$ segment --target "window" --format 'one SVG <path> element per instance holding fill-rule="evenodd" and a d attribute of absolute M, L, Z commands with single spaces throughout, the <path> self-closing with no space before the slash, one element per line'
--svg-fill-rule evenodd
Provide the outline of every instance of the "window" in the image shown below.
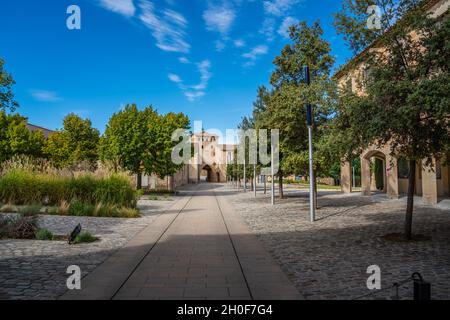
<path fill-rule="evenodd" d="M 408 179 L 409 175 L 409 164 L 407 160 L 403 159 L 398 159 L 397 165 L 398 169 L 398 178 L 401 179 Z"/>

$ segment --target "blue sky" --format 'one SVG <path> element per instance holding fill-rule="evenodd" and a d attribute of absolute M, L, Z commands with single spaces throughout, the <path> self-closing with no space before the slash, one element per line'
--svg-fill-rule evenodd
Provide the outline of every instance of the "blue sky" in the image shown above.
<path fill-rule="evenodd" d="M 28 117 L 31 123 L 54 129 L 60 128 L 64 115 L 73 112 L 91 119 L 94 126 L 103 131 L 110 116 L 128 103 L 137 103 L 140 108 L 152 104 L 160 112 L 176 111 L 185 113 L 193 120 L 202 120 L 204 128 L 235 128 L 243 115 L 250 114 L 258 85 L 268 84 L 273 59 L 288 42 L 286 30 L 287 26 L 298 20 L 314 21 L 320 19 L 326 38 L 330 41 L 338 66 L 351 56 L 332 26 L 332 14 L 339 9 L 340 1 L 332 0 L 313 1 L 309 0 L 163 0 L 156 1 L 138 0 L 2 0 L 0 6 L 0 56 L 6 60 L 6 67 L 16 80 L 15 93 L 20 106 L 18 112 Z M 81 30 L 68 30 L 66 23 L 68 5 L 78 5 L 81 10 Z"/>

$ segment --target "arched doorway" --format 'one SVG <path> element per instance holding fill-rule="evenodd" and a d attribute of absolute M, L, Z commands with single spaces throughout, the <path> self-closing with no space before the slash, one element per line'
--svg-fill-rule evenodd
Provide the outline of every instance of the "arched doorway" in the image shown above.
<path fill-rule="evenodd" d="M 386 155 L 382 152 L 378 150 L 370 150 L 361 156 L 361 183 L 362 193 L 365 195 L 370 195 L 374 193 L 387 193 L 387 184 Z"/>
<path fill-rule="evenodd" d="M 202 169 L 200 175 L 200 180 L 204 182 L 211 182 L 212 180 L 212 170 L 210 166 L 208 165 L 204 165 Z"/>

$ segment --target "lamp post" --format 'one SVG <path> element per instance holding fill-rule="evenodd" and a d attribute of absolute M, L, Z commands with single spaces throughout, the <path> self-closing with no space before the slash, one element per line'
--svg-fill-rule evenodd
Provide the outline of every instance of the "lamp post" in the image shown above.
<path fill-rule="evenodd" d="M 274 186 L 274 148 L 275 150 L 273 143 L 271 145 L 271 205 L 274 205 L 274 195 L 275 191 Z"/>
<path fill-rule="evenodd" d="M 309 166 L 310 188 L 309 192 L 310 194 L 310 221 L 313 222 L 315 221 L 315 210 L 314 187 L 314 181 L 313 158 L 312 134 L 313 117 L 311 103 L 306 104 L 307 118 L 308 135 L 309 147 Z M 309 66 L 305 66 L 304 69 L 305 77 L 305 81 L 308 86 L 310 85 L 310 73 Z"/>
<path fill-rule="evenodd" d="M 253 175 L 254 183 L 254 197 L 256 197 L 256 188 L 257 184 L 256 169 L 256 163 L 254 166 L 254 171 L 253 169 L 254 173 Z"/>
<path fill-rule="evenodd" d="M 247 190 L 246 181 L 246 165 L 245 152 L 244 154 L 244 164 L 243 171 L 244 187 L 244 192 L 248 191 Z"/>

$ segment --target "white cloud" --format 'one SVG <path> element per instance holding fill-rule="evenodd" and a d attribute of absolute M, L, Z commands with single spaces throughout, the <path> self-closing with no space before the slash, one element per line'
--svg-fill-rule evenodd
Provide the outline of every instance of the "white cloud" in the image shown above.
<path fill-rule="evenodd" d="M 301 1 L 302 0 L 265 0 L 263 3 L 265 13 L 269 15 L 277 16 L 278 17 L 283 16 L 295 5 Z"/>
<path fill-rule="evenodd" d="M 176 84 L 182 83 L 182 81 L 180 77 L 178 75 L 170 73 L 168 76 L 169 79 L 173 82 L 178 83 Z"/>
<path fill-rule="evenodd" d="M 273 41 L 275 37 L 275 23 L 276 23 L 275 19 L 271 18 L 265 18 L 263 22 L 262 29 L 261 27 L 260 33 L 264 35 L 267 41 Z"/>
<path fill-rule="evenodd" d="M 254 47 L 251 51 L 242 55 L 244 58 L 251 59 L 256 59 L 258 56 L 266 54 L 268 51 L 268 47 L 265 45 L 261 45 Z"/>
<path fill-rule="evenodd" d="M 226 46 L 225 42 L 224 42 L 220 40 L 219 40 L 215 42 L 215 49 L 218 53 L 219 52 L 223 51 L 226 47 Z"/>
<path fill-rule="evenodd" d="M 33 98 L 38 101 L 45 102 L 53 102 L 61 100 L 61 99 L 56 92 L 52 91 L 42 90 L 30 90 L 30 93 Z"/>
<path fill-rule="evenodd" d="M 188 64 L 190 63 L 189 59 L 188 59 L 185 57 L 181 57 L 177 59 L 179 60 L 179 62 L 183 64 Z"/>
<path fill-rule="evenodd" d="M 134 16 L 136 9 L 134 5 L 133 0 L 100 0 L 100 5 L 104 8 L 113 12 L 118 13 L 122 15 L 127 17 L 131 17 Z"/>
<path fill-rule="evenodd" d="M 140 1 L 140 7 L 142 12 L 139 18 L 145 26 L 151 30 L 156 42 L 157 47 L 164 51 L 173 52 L 178 52 L 187 53 L 190 49 L 190 45 L 185 41 L 187 22 L 185 18 L 179 13 L 172 10 L 166 9 L 159 15 L 155 13 L 154 6 L 152 2 L 145 0 Z"/>
<path fill-rule="evenodd" d="M 223 6 L 210 6 L 203 14 L 203 18 L 205 22 L 206 26 L 209 31 L 213 31 L 218 32 L 224 36 L 228 34 L 236 17 L 236 13 L 235 13 L 234 9 L 221 5 Z"/>
<path fill-rule="evenodd" d="M 185 91 L 184 94 L 188 100 L 188 101 L 193 102 L 198 99 L 204 96 L 205 94 L 205 92 L 201 91 Z"/>
<path fill-rule="evenodd" d="M 244 40 L 240 39 L 236 39 L 234 42 L 234 45 L 238 48 L 244 47 L 246 44 Z"/>
<path fill-rule="evenodd" d="M 278 30 L 278 34 L 287 39 L 289 39 L 289 27 L 299 22 L 300 21 L 292 17 L 286 17 L 283 21 Z"/>
<path fill-rule="evenodd" d="M 192 102 L 204 96 L 209 83 L 209 81 L 212 75 L 210 71 L 211 66 L 211 62 L 209 60 L 205 60 L 197 64 L 197 69 L 200 74 L 200 82 L 195 85 L 185 85 L 182 79 L 177 74 L 169 73 L 168 77 L 170 81 L 176 83 L 188 100 Z"/>
<path fill-rule="evenodd" d="M 207 86 L 212 75 L 210 71 L 211 64 L 209 60 L 205 60 L 197 64 L 197 67 L 201 77 L 200 76 L 201 81 L 198 85 L 192 86 L 192 89 L 197 90 L 197 91 L 206 89 Z"/>
<path fill-rule="evenodd" d="M 248 60 L 244 65 L 245 67 L 252 66 L 254 65 L 256 60 L 261 56 L 267 54 L 268 50 L 268 47 L 265 45 L 260 45 L 255 47 L 250 51 L 248 52 L 243 54 L 242 57 L 246 58 Z"/>

